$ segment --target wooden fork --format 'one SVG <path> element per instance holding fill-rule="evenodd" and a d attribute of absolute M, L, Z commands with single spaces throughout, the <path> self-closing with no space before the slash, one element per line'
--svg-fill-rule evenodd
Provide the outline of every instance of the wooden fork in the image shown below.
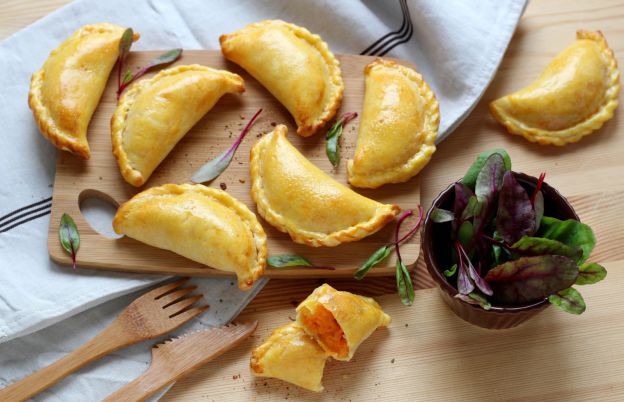
<path fill-rule="evenodd" d="M 188 374 L 213 359 L 238 345 L 255 331 L 258 322 L 239 324 L 235 323 L 220 327 L 192 332 L 156 345 L 152 349 L 152 360 L 150 366 L 142 375 L 107 397 L 101 402 L 131 402 L 142 401 L 151 396 L 167 385 Z"/>
<path fill-rule="evenodd" d="M 186 298 L 197 286 L 182 287 L 189 278 L 185 278 L 165 285 L 146 293 L 135 300 L 107 327 L 92 339 L 69 354 L 52 364 L 5 388 L 0 391 L 0 401 L 22 401 L 27 399 L 56 383 L 69 374 L 97 359 L 124 347 L 171 332 L 194 317 L 205 311 L 209 306 L 192 307 L 194 303 L 201 299 L 202 295 L 192 295 Z"/>

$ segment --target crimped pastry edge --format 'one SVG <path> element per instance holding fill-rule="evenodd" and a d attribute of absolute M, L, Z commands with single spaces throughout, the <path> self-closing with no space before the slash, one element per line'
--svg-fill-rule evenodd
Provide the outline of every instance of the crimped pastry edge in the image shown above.
<path fill-rule="evenodd" d="M 28 96 L 28 104 L 33 113 L 35 121 L 42 135 L 52 143 L 55 147 L 75 154 L 87 160 L 90 158 L 90 148 L 87 140 L 81 142 L 71 134 L 59 129 L 53 122 L 47 107 L 43 104 L 43 100 L 41 92 L 44 78 L 44 70 L 43 67 L 32 75 Z M 105 23 L 99 23 L 82 26 L 55 48 L 51 52 L 48 58 L 55 54 L 62 45 L 74 37 L 81 36 L 87 33 L 94 32 L 111 32 L 121 27 L 113 24 Z M 139 39 L 139 34 L 135 33 L 133 39 L 134 42 Z"/>
<path fill-rule="evenodd" d="M 245 280 L 238 279 L 238 285 L 241 290 L 249 290 L 253 285 L 264 273 L 266 268 L 267 254 L 267 240 L 266 235 L 262 227 L 254 213 L 244 204 L 224 191 L 208 187 L 201 184 L 166 184 L 145 190 L 135 195 L 129 200 L 123 203 L 118 209 L 113 219 L 112 225 L 115 232 L 119 234 L 124 234 L 123 230 L 125 221 L 136 201 L 142 198 L 162 195 L 179 194 L 190 192 L 200 193 L 209 197 L 219 202 L 236 213 L 249 229 L 253 235 L 256 248 L 256 266 L 250 269 L 251 277 Z"/>
<path fill-rule="evenodd" d="M 620 75 L 617 65 L 617 61 L 604 36 L 601 31 L 592 31 L 578 30 L 576 34 L 576 40 L 587 39 L 597 42 L 608 61 L 609 76 L 610 80 L 605 98 L 605 102 L 601 108 L 591 116 L 573 126 L 563 130 L 551 131 L 528 126 L 507 114 L 496 102 L 506 97 L 500 98 L 490 103 L 489 107 L 492 114 L 507 130 L 511 134 L 522 136 L 529 141 L 544 145 L 550 145 L 563 146 L 569 143 L 574 143 L 602 127 L 604 123 L 611 119 L 618 104 L 618 97 L 620 90 Z"/>
<path fill-rule="evenodd" d="M 146 176 L 140 171 L 132 167 L 128 157 L 123 147 L 123 136 L 125 123 L 129 112 L 138 96 L 147 88 L 155 84 L 161 79 L 165 77 L 189 71 L 201 71 L 222 74 L 233 80 L 236 87 L 236 91 L 240 93 L 245 90 L 244 84 L 242 78 L 238 75 L 225 70 L 219 70 L 197 64 L 177 66 L 162 70 L 157 74 L 150 78 L 141 80 L 136 83 L 121 96 L 116 109 L 111 118 L 111 129 L 112 151 L 116 159 L 121 173 L 126 182 L 136 187 L 140 187 L 148 180 L 151 175 Z"/>
<path fill-rule="evenodd" d="M 251 194 L 256 204 L 259 214 L 273 226 L 284 233 L 288 233 L 294 242 L 314 247 L 333 247 L 343 243 L 357 241 L 378 231 L 395 217 L 400 211 L 399 206 L 392 204 L 381 204 L 373 217 L 369 220 L 336 232 L 326 233 L 312 232 L 298 229 L 284 220 L 279 213 L 272 208 L 264 193 L 263 186 L 263 180 L 260 174 L 261 166 L 261 156 L 265 147 L 270 146 L 269 142 L 276 136 L 280 136 L 286 139 L 287 127 L 280 124 L 272 132 L 267 134 L 252 147 L 250 158 L 250 174 L 252 182 Z"/>
<path fill-rule="evenodd" d="M 421 75 L 414 70 L 399 64 L 394 61 L 378 58 L 366 66 L 364 70 L 365 76 L 369 75 L 374 68 L 386 68 L 396 70 L 415 83 L 418 87 L 424 102 L 426 120 L 424 126 L 426 134 L 421 147 L 416 153 L 401 165 L 391 170 L 364 176 L 353 173 L 353 159 L 347 161 L 347 174 L 349 183 L 355 187 L 366 188 L 377 188 L 385 184 L 406 182 L 416 175 L 427 165 L 436 149 L 435 142 L 438 132 L 440 120 L 439 104 L 435 95 Z"/>
<path fill-rule="evenodd" d="M 247 30 L 257 29 L 272 25 L 285 26 L 290 30 L 298 37 L 303 39 L 311 45 L 316 48 L 327 65 L 330 75 L 334 95 L 330 104 L 326 105 L 322 114 L 316 118 L 314 123 L 310 125 L 298 125 L 297 134 L 303 137 L 312 136 L 319 130 L 327 125 L 335 116 L 342 103 L 344 88 L 344 84 L 341 75 L 340 63 L 320 36 L 312 33 L 305 28 L 280 20 L 262 20 L 248 25 L 230 34 L 221 35 L 219 39 L 222 52 L 225 58 L 229 59 L 226 42 L 231 38 L 242 34 Z"/>

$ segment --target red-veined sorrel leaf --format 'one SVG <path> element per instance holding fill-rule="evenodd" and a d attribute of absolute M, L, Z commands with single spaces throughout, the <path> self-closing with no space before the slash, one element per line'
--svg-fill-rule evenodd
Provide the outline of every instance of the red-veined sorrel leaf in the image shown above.
<path fill-rule="evenodd" d="M 384 245 L 373 253 L 358 269 L 355 273 L 354 276 L 355 279 L 359 280 L 363 279 L 370 269 L 382 261 L 389 256 L 392 251 L 392 246 Z"/>
<path fill-rule="evenodd" d="M 522 255 L 544 255 L 548 254 L 565 256 L 575 261 L 582 255 L 582 250 L 577 247 L 570 247 L 565 244 L 555 240 L 545 238 L 524 236 L 511 246 L 510 249 L 517 252 Z"/>
<path fill-rule="evenodd" d="M 497 153 L 492 153 L 486 160 L 484 165 L 478 175 L 475 186 L 475 194 L 479 200 L 487 200 L 488 203 L 492 203 L 501 187 L 505 170 L 503 157 Z"/>
<path fill-rule="evenodd" d="M 476 305 L 480 305 L 483 309 L 487 310 L 491 309 L 491 305 L 489 301 L 482 295 L 476 292 L 471 293 L 467 295 L 458 294 L 454 297 L 464 301 L 470 304 Z"/>
<path fill-rule="evenodd" d="M 413 303 L 415 296 L 415 294 L 410 274 L 404 264 L 399 260 L 397 260 L 396 267 L 396 273 L 397 289 L 402 302 L 404 305 L 411 306 Z"/>
<path fill-rule="evenodd" d="M 166 52 L 153 59 L 152 59 L 135 74 L 133 74 L 128 70 L 125 75 L 121 83 L 118 88 L 117 95 L 118 100 L 123 91 L 133 82 L 141 77 L 149 71 L 157 67 L 163 66 L 172 63 L 181 57 L 183 50 L 179 48 L 177 49 L 173 49 Z"/>
<path fill-rule="evenodd" d="M 536 236 L 550 239 L 557 240 L 571 247 L 578 247 L 583 251 L 582 255 L 577 261 L 580 265 L 588 258 L 596 243 L 596 238 L 591 228 L 587 225 L 572 219 L 564 221 L 549 217 L 542 217 L 540 228 Z"/>
<path fill-rule="evenodd" d="M 496 229 L 501 237 L 509 244 L 513 244 L 525 235 L 532 235 L 535 230 L 535 213 L 525 189 L 517 182 L 512 172 L 506 172 L 503 177 L 503 184 L 499 195 L 498 210 L 496 220 Z"/>
<path fill-rule="evenodd" d="M 453 209 L 454 215 L 458 218 L 460 218 L 468 204 L 470 198 L 475 196 L 474 192 L 468 187 L 464 184 L 460 182 L 456 182 L 454 186 L 455 196 L 454 204 Z"/>
<path fill-rule="evenodd" d="M 475 289 L 474 285 L 470 279 L 463 264 L 459 264 L 458 274 L 457 287 L 460 294 L 466 295 L 470 293 Z"/>
<path fill-rule="evenodd" d="M 584 285 L 593 284 L 598 282 L 602 280 L 606 277 L 607 273 L 606 269 L 602 266 L 596 263 L 583 263 L 579 268 L 579 275 L 576 280 L 575 284 L 580 285 Z"/>
<path fill-rule="evenodd" d="M 586 310 L 586 306 L 584 300 L 579 292 L 575 289 L 571 287 L 558 292 L 556 294 L 550 295 L 548 299 L 550 303 L 555 305 L 562 309 L 562 310 L 572 314 L 582 314 Z"/>
<path fill-rule="evenodd" d="M 481 170 L 485 164 L 488 157 L 495 153 L 501 155 L 504 161 L 505 170 L 510 171 L 512 166 L 511 164 L 511 160 L 507 152 L 503 149 L 496 149 L 484 152 L 479 155 L 470 167 L 461 182 L 471 188 L 474 188 L 477 180 L 478 175 Z"/>
<path fill-rule="evenodd" d="M 470 196 L 466 205 L 462 212 L 460 214 L 460 220 L 463 221 L 472 218 L 480 213 L 482 205 L 478 200 L 476 196 L 472 195 L 474 196 Z"/>
<path fill-rule="evenodd" d="M 343 132 L 343 128 L 348 122 L 357 117 L 357 113 L 353 112 L 349 112 L 342 115 L 342 116 L 331 128 L 326 135 L 326 153 L 330 161 L 334 167 L 338 166 L 340 159 L 340 153 L 339 140 Z"/>
<path fill-rule="evenodd" d="M 122 80 L 122 72 L 124 68 L 125 61 L 130 50 L 134 38 L 134 34 L 132 28 L 127 28 L 123 33 L 119 43 L 118 58 L 118 69 L 117 73 L 118 83 L 118 89 L 121 88 L 123 82 Z M 125 75 L 123 78 L 125 81 Z"/>
<path fill-rule="evenodd" d="M 312 269 L 318 269 L 335 270 L 335 267 L 316 266 L 312 264 L 309 260 L 301 256 L 295 255 L 280 255 L 268 257 L 267 264 L 273 268 L 279 268 L 302 267 L 306 267 Z"/>
<path fill-rule="evenodd" d="M 431 218 L 434 222 L 439 223 L 449 222 L 453 220 L 454 216 L 453 212 L 444 209 L 438 208 L 434 208 L 434 209 L 431 214 Z"/>
<path fill-rule="evenodd" d="M 73 219 L 68 214 L 64 213 L 61 218 L 59 232 L 60 241 L 63 248 L 70 255 L 72 259 L 72 263 L 74 270 L 76 267 L 76 258 L 77 252 L 80 246 L 80 237 L 79 232 L 77 228 Z"/>
<path fill-rule="evenodd" d="M 493 290 L 495 299 L 505 304 L 521 304 L 543 299 L 559 291 L 567 288 L 574 283 L 578 275 L 579 269 L 575 262 L 568 257 L 553 255 L 544 255 L 540 256 L 524 257 L 497 266 L 489 271 L 485 278 Z"/>
<path fill-rule="evenodd" d="M 540 191 L 536 193 L 535 192 L 535 196 L 534 200 L 533 205 L 535 216 L 535 228 L 536 232 L 539 229 L 542 217 L 543 217 L 544 211 L 544 200 L 543 193 Z"/>
<path fill-rule="evenodd" d="M 228 167 L 236 152 L 236 151 L 257 118 L 263 109 L 259 109 L 246 125 L 237 139 L 232 145 L 231 147 L 215 158 L 205 164 L 196 171 L 191 178 L 191 181 L 198 183 L 208 182 L 216 178 Z"/>
<path fill-rule="evenodd" d="M 478 273 L 474 267 L 469 257 L 465 251 L 462 247 L 458 247 L 464 258 L 465 266 L 468 272 L 469 277 L 470 277 L 478 289 L 485 294 L 492 297 L 492 289 L 488 284 Z"/>

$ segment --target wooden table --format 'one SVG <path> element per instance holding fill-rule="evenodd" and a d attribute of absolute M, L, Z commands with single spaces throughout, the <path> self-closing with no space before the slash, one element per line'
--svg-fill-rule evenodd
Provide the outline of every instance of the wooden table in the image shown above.
<path fill-rule="evenodd" d="M 531 82 L 553 56 L 572 42 L 577 29 L 602 30 L 619 60 L 624 66 L 624 3 L 608 0 L 582 1 L 554 0 L 531 1 L 492 84 L 468 119 L 439 147 L 432 161 L 421 174 L 423 206 L 428 207 L 433 199 L 447 184 L 461 176 L 476 154 L 488 148 L 503 147 L 511 154 L 515 170 L 537 175 L 541 171 L 548 171 L 547 181 L 568 197 L 583 220 L 594 228 L 599 242 L 591 259 L 605 264 L 610 274 L 602 284 L 581 288 L 589 309 L 580 317 L 570 316 L 552 307 L 520 328 L 501 332 L 481 330 L 458 319 L 442 303 L 428 277 L 420 260 L 413 280 L 419 289 L 413 308 L 401 307 L 394 293 L 394 279 L 330 281 L 337 288 L 380 297 L 381 304 L 395 317 L 390 330 L 378 331 L 358 352 L 354 361 L 347 363 L 329 363 L 325 373 L 326 392 L 319 395 L 303 391 L 278 381 L 253 380 L 246 368 L 251 347 L 258 344 L 272 327 L 285 323 L 294 315 L 294 306 L 323 280 L 272 280 L 241 315 L 240 319 L 261 319 L 258 333 L 242 347 L 176 384 L 162 401 L 203 400 L 374 400 L 518 400 L 522 401 L 545 400 L 624 400 L 624 293 L 619 289 L 624 280 L 624 214 L 619 204 L 624 197 L 624 166 L 623 107 L 601 130 L 578 143 L 561 148 L 537 146 L 507 133 L 489 116 L 487 102 Z M 0 39 L 5 37 L 64 4 L 67 0 L 5 0 L 0 10 Z"/>

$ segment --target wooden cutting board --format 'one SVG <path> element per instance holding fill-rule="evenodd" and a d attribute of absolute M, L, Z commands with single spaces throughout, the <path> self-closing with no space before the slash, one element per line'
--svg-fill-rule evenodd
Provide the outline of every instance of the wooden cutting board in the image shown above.
<path fill-rule="evenodd" d="M 357 134 L 358 119 L 348 124 L 343 135 L 341 164 L 334 170 L 325 153 L 324 131 L 310 138 L 302 138 L 296 135 L 292 119 L 284 107 L 256 81 L 235 64 L 227 62 L 218 51 L 203 50 L 199 51 L 186 51 L 176 64 L 200 64 L 237 73 L 245 79 L 246 91 L 242 96 L 227 94 L 217 104 L 179 143 L 154 173 L 143 189 L 167 183 L 188 183 L 193 172 L 228 148 L 254 113 L 262 107 L 263 112 L 241 145 L 228 169 L 211 183 L 212 187 L 224 189 L 256 212 L 255 204 L 250 196 L 249 155 L 251 147 L 264 134 L 271 131 L 275 124 L 285 123 L 289 128 L 289 139 L 305 156 L 339 182 L 346 185 L 346 160 L 353 155 Z M 51 258 L 60 264 L 70 264 L 71 260 L 62 248 L 57 237 L 61 215 L 66 212 L 74 218 L 81 235 L 81 244 L 77 260 L 79 267 L 131 272 L 209 276 L 231 274 L 209 268 L 168 251 L 148 246 L 129 238 L 113 239 L 105 237 L 92 229 L 80 211 L 79 204 L 88 198 L 96 197 L 118 205 L 140 191 L 123 181 L 111 151 L 110 118 L 116 106 L 116 76 L 114 72 L 90 125 L 88 138 L 92 153 L 91 160 L 85 161 L 66 152 L 58 153 L 48 245 Z M 288 235 L 278 231 L 258 216 L 267 234 L 269 255 L 294 254 L 305 256 L 316 265 L 336 267 L 334 271 L 305 269 L 267 270 L 267 277 L 351 277 L 355 268 L 377 249 L 392 240 L 394 224 L 390 223 L 377 233 L 357 242 L 344 244 L 334 248 L 314 248 L 293 243 Z M 375 57 L 343 55 L 339 57 L 345 84 L 344 98 L 340 114 L 349 111 L 361 112 L 364 90 L 363 68 Z M 420 185 L 417 177 L 403 184 L 388 185 L 376 190 L 355 190 L 362 194 L 382 202 L 396 204 L 404 209 L 417 207 L 420 202 Z M 412 267 L 418 257 L 420 248 L 419 236 L 415 236 L 401 248 L 403 259 Z M 128 67 L 134 70 L 162 52 L 132 52 L 128 59 Z M 396 261 L 394 255 L 370 272 L 371 276 L 394 275 Z"/>

